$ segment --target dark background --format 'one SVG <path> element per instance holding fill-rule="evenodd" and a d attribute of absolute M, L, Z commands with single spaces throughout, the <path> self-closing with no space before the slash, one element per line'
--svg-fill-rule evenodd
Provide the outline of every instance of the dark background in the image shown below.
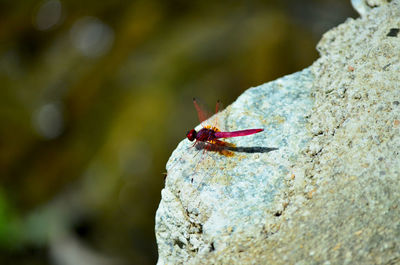
<path fill-rule="evenodd" d="M 199 124 L 191 100 L 195 95 L 211 106 L 220 98 L 227 106 L 246 89 L 300 70 L 310 65 L 318 56 L 315 47 L 324 32 L 341 23 L 348 17 L 356 17 L 349 0 L 217 1 L 164 1 L 158 0 L 136 1 L 111 0 L 101 1 L 38 1 L 27 0 L 23 1 L 0 1 L 0 264 L 154 264 L 158 258 L 154 231 L 154 220 L 163 184 L 166 161 L 175 147 L 185 136 L 186 131 Z"/>

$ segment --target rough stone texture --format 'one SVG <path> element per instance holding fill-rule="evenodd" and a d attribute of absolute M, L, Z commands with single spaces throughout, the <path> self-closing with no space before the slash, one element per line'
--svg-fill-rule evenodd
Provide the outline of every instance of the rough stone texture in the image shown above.
<path fill-rule="evenodd" d="M 351 3 L 353 7 L 361 16 L 365 16 L 371 9 L 378 7 L 385 4 L 389 2 L 391 2 L 391 0 L 351 0 Z"/>
<path fill-rule="evenodd" d="M 234 173 L 215 168 L 219 177 L 206 175 L 203 179 L 191 184 L 185 171 L 191 168 L 178 166 L 182 179 L 167 180 L 157 217 L 156 230 L 160 255 L 159 264 L 174 263 L 211 264 L 400 264 L 400 64 L 400 36 L 396 36 L 391 29 L 400 27 L 400 0 L 392 2 L 372 9 L 360 19 L 349 20 L 324 35 L 318 46 L 321 56 L 311 67 L 314 103 L 307 126 L 301 125 L 310 132 L 311 140 L 304 131 L 290 130 L 291 126 L 298 126 L 291 121 L 283 120 L 276 129 L 289 133 L 285 138 L 297 137 L 300 144 L 297 150 L 285 144 L 285 149 L 263 154 L 246 154 L 245 163 L 236 165 Z M 241 185 L 240 194 L 252 194 L 236 197 L 237 208 L 229 208 L 228 215 L 219 217 L 227 226 L 205 227 L 218 206 L 224 207 L 226 198 L 208 197 L 199 184 L 213 188 L 218 181 L 220 190 L 227 190 L 242 180 L 236 178 L 236 173 L 247 180 L 260 178 L 260 185 L 272 182 L 271 188 L 257 191 L 273 192 L 271 196 L 254 193 L 254 185 Z M 207 243 L 191 250 L 191 227 L 198 227 L 196 240 Z M 256 143 L 272 147 L 279 142 L 270 142 L 268 133 L 266 139 L 254 136 Z M 177 190 L 190 189 L 194 191 L 189 199 L 177 194 Z M 269 115 L 255 118 L 263 124 L 269 124 L 273 118 Z M 251 214 L 253 209 L 265 209 L 264 215 L 259 212 L 256 216 L 265 218 L 259 220 Z M 239 219 L 242 204 L 250 208 Z M 264 106 L 264 98 L 251 99 L 260 101 L 255 109 Z M 250 200 L 258 196 L 268 198 L 263 202 Z M 290 105 L 290 111 L 297 112 L 297 106 Z M 251 163 L 251 168 L 241 169 L 242 165 Z M 265 177 L 273 169 L 276 175 Z M 225 193 L 226 196 L 234 196 L 237 192 Z M 255 110 L 250 113 L 266 114 Z M 304 115 L 308 108 L 299 111 Z M 171 212 L 180 207 L 180 212 Z M 252 125 L 260 125 L 252 120 Z M 204 209 L 198 205 L 208 205 Z M 235 222 L 230 220 L 235 214 Z M 241 227 L 236 230 L 229 227 Z"/>
<path fill-rule="evenodd" d="M 309 68 L 261 86 L 250 89 L 241 96 L 218 117 L 220 127 L 230 130 L 250 128 L 265 128 L 264 132 L 249 136 L 228 139 L 230 143 L 234 143 L 239 147 L 254 147 L 258 150 L 262 147 L 274 147 L 278 150 L 252 153 L 237 152 L 233 157 L 226 157 L 217 153 L 197 151 L 188 140 L 182 141 L 172 156 L 167 166 L 168 172 L 165 188 L 162 192 L 162 199 L 156 217 L 156 230 L 160 257 L 159 264 L 174 264 L 186 262 L 199 255 L 203 255 L 231 244 L 231 240 L 235 234 L 250 238 L 256 233 L 263 233 L 266 225 L 274 225 L 276 216 L 281 213 L 288 203 L 284 198 L 291 172 L 300 152 L 310 138 L 306 125 L 305 115 L 310 112 L 312 104 L 310 93 L 313 80 Z M 209 123 L 213 124 L 214 118 Z"/>

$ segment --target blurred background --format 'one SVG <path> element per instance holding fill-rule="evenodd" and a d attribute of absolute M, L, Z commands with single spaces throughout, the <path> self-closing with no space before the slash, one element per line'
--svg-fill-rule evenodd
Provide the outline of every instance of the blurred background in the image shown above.
<path fill-rule="evenodd" d="M 307 67 L 318 57 L 315 47 L 324 32 L 350 17 L 357 17 L 348 0 L 195 1 L 140 0 L 136 1 L 111 0 L 98 1 L 25 0 L 21 1 L 0 1 L 0 264 L 86 264 L 154 264 L 157 260 L 157 247 L 154 234 L 154 219 L 164 181 L 165 165 L 169 156 L 188 130 L 199 123 L 192 102 L 192 97 L 199 97 L 212 109 L 218 98 L 227 106 L 249 87 L 256 86 Z"/>

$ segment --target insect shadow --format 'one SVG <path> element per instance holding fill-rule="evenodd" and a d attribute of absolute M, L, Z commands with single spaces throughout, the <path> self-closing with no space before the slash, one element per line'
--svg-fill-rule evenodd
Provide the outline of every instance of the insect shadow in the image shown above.
<path fill-rule="evenodd" d="M 234 156 L 234 152 L 251 153 L 266 153 L 279 149 L 272 147 L 263 147 L 255 146 L 251 147 L 239 146 L 220 140 L 213 140 L 211 143 L 207 142 L 197 141 L 194 145 L 195 149 L 199 151 L 203 151 L 203 155 L 206 151 L 217 152 L 222 155 L 228 157 Z M 204 185 L 204 183 L 197 187 L 200 191 Z M 193 183 L 193 176 L 190 181 Z"/>
<path fill-rule="evenodd" d="M 231 152 L 252 153 L 266 153 L 277 150 L 280 148 L 271 147 L 267 147 L 253 146 L 249 147 L 245 146 L 236 146 L 233 144 L 227 142 L 219 141 L 218 142 L 220 143 L 216 144 L 211 144 L 207 142 L 197 142 L 194 147 L 198 150 L 200 150 L 218 152 L 226 156 L 232 156 Z"/>

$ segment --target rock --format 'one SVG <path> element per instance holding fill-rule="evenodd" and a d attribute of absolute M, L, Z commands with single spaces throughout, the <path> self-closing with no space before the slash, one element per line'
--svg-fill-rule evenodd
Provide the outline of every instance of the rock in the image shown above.
<path fill-rule="evenodd" d="M 400 262 L 400 150 L 400 51 L 400 39 L 395 30 L 400 24 L 400 0 L 371 9 L 360 19 L 352 19 L 326 33 L 317 46 L 321 56 L 310 68 L 249 90 L 217 117 L 231 130 L 264 127 L 266 132 L 231 140 L 239 146 L 277 147 L 274 151 L 258 153 L 238 153 L 228 158 L 211 152 L 195 155 L 196 151 L 187 140 L 181 142 L 168 163 L 168 174 L 156 218 L 156 233 L 159 250 L 159 264 L 311 264 L 394 264 Z"/>
<path fill-rule="evenodd" d="M 354 9 L 362 16 L 366 15 L 372 8 L 375 8 L 382 5 L 387 3 L 391 1 L 392 0 L 351 0 L 351 3 Z"/>
<path fill-rule="evenodd" d="M 265 147 L 264 151 L 253 153 L 237 153 L 232 157 L 225 157 L 217 153 L 199 151 L 192 147 L 192 143 L 187 140 L 182 141 L 172 156 L 167 166 L 168 172 L 165 188 L 162 192 L 162 199 L 156 217 L 156 229 L 160 255 L 159 264 L 175 264 L 189 261 L 195 256 L 205 254 L 226 247 L 235 234 L 240 233 L 250 237 L 265 230 L 267 224 L 272 225 L 287 203 L 284 194 L 288 188 L 287 183 L 292 173 L 292 168 L 298 158 L 301 149 L 305 147 L 310 137 L 306 128 L 305 116 L 309 114 L 312 104 L 310 93 L 313 78 L 309 69 L 248 90 L 218 116 L 226 129 L 231 130 L 250 128 L 265 128 L 264 132 L 244 137 L 232 138 L 228 140 L 239 147 L 256 148 Z"/>

